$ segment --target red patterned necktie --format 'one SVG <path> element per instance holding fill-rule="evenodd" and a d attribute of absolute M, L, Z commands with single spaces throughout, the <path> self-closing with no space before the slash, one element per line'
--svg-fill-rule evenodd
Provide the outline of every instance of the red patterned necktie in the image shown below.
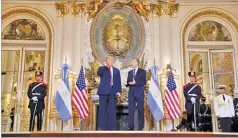
<path fill-rule="evenodd" d="M 111 77 L 110 80 L 110 86 L 111 88 L 113 84 L 112 80 L 113 81 L 111 69 L 111 67 L 108 67 L 110 76 Z"/>

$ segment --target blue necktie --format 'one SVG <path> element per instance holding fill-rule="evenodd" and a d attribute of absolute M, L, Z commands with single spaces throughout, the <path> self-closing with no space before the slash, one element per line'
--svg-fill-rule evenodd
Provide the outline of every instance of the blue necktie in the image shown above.
<path fill-rule="evenodd" d="M 133 80 L 135 80 L 136 70 L 137 69 L 133 69 Z"/>
<path fill-rule="evenodd" d="M 223 94 L 223 99 L 225 102 L 225 96 Z"/>

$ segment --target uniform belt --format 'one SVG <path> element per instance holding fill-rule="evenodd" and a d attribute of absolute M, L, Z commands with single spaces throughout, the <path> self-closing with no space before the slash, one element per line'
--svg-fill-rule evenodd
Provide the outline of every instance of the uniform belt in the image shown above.
<path fill-rule="evenodd" d="M 39 93 L 32 93 L 32 95 L 42 95 Z"/>

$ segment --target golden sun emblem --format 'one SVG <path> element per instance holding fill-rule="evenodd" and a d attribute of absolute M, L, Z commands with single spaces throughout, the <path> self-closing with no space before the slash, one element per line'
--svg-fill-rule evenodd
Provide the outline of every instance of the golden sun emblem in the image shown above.
<path fill-rule="evenodd" d="M 117 13 L 111 17 L 109 21 L 105 26 L 103 30 L 103 39 L 104 47 L 109 54 L 115 56 L 124 58 L 126 56 L 132 45 L 132 30 L 129 24 L 127 23 L 125 14 Z"/>

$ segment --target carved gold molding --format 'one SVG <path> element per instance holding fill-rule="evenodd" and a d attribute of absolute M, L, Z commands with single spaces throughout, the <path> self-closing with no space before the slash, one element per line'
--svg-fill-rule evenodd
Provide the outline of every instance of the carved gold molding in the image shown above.
<path fill-rule="evenodd" d="M 8 12 L 7 12 L 2 15 L 2 21 L 6 20 L 8 18 L 12 17 L 16 15 L 24 14 L 28 14 L 33 16 L 39 19 L 45 24 L 49 35 L 49 38 L 48 45 L 49 43 L 48 56 L 49 54 L 48 59 L 48 71 L 47 69 L 48 82 L 47 80 L 48 86 L 49 86 L 47 91 L 49 91 L 50 84 L 51 84 L 50 78 L 51 72 L 50 74 L 51 60 L 51 55 L 52 57 L 51 53 L 53 52 L 51 52 L 53 45 L 52 46 L 53 34 L 51 28 L 51 26 L 48 19 L 40 14 L 40 13 L 29 9 L 25 9 L 21 8 L 22 9 L 14 9 Z M 47 116 L 49 111 L 48 106 L 49 97 L 49 93 L 47 93 L 46 102 L 46 118 L 43 124 L 44 124 L 44 126 L 43 128 L 47 129 L 45 128 L 47 128 L 47 124 L 49 117 Z"/>
<path fill-rule="evenodd" d="M 121 1 L 113 2 L 115 3 L 115 7 L 119 8 L 123 6 L 129 6 L 133 8 L 139 15 L 143 16 L 146 21 L 149 21 L 149 14 L 152 13 L 153 17 L 159 17 L 163 15 L 170 15 L 171 17 L 175 17 L 176 13 L 177 13 L 179 4 L 175 3 L 174 2 L 174 1 L 167 2 L 163 2 L 159 1 L 156 3 L 151 3 L 148 1 L 135 0 L 131 0 L 127 2 Z M 97 0 L 91 1 L 79 2 L 72 0 L 62 0 L 61 2 L 57 2 L 55 5 L 58 12 L 58 16 L 63 16 L 69 14 L 76 16 L 84 14 L 88 14 L 88 20 L 95 17 L 96 15 L 109 1 L 105 0 Z"/>
<path fill-rule="evenodd" d="M 186 40 L 185 35 L 189 25 L 190 25 L 191 22 L 198 18 L 202 16 L 210 15 L 212 16 L 216 16 L 220 18 L 222 18 L 226 20 L 232 25 L 233 25 L 237 32 L 238 32 L 238 24 L 232 17 L 225 13 L 220 11 L 214 10 L 204 10 L 206 11 L 202 11 L 197 13 L 188 19 L 185 24 L 183 28 L 182 37 L 182 41 L 183 57 L 183 62 L 184 74 L 184 78 L 186 78 L 187 71 L 185 67 L 186 67 L 186 54 L 185 47 L 186 49 L 185 45 L 186 47 L 185 40 Z"/>
<path fill-rule="evenodd" d="M 96 0 L 94 1 L 88 2 L 86 7 L 85 10 L 85 11 L 88 15 L 88 20 L 96 16 L 96 15 L 108 2 L 109 1 L 100 0 Z"/>
<path fill-rule="evenodd" d="M 40 48 L 45 47 L 46 49 L 47 45 L 48 44 L 36 43 L 2 43 L 2 47 L 16 47 L 14 46 L 23 47 L 29 47 Z"/>
<path fill-rule="evenodd" d="M 139 15 L 143 16 L 146 21 L 149 21 L 149 15 L 150 9 L 147 7 L 151 5 L 150 4 L 147 0 L 140 1 L 138 0 L 131 0 L 128 2 L 116 2 L 119 3 L 122 5 L 127 5 L 133 7 Z"/>
<path fill-rule="evenodd" d="M 152 17 L 159 17 L 163 15 L 168 15 L 172 17 L 175 17 L 178 10 L 179 4 L 172 2 L 164 2 L 158 1 L 157 3 L 153 3 L 149 6 L 151 6 Z"/>
<path fill-rule="evenodd" d="M 71 14 L 75 16 L 79 16 L 80 14 L 80 17 L 83 13 L 83 12 L 85 9 L 86 4 L 83 2 L 78 2 L 70 0 L 68 1 L 64 1 L 58 2 L 55 4 L 56 8 L 56 9 L 58 12 L 58 16 L 63 16 L 69 14 Z"/>

